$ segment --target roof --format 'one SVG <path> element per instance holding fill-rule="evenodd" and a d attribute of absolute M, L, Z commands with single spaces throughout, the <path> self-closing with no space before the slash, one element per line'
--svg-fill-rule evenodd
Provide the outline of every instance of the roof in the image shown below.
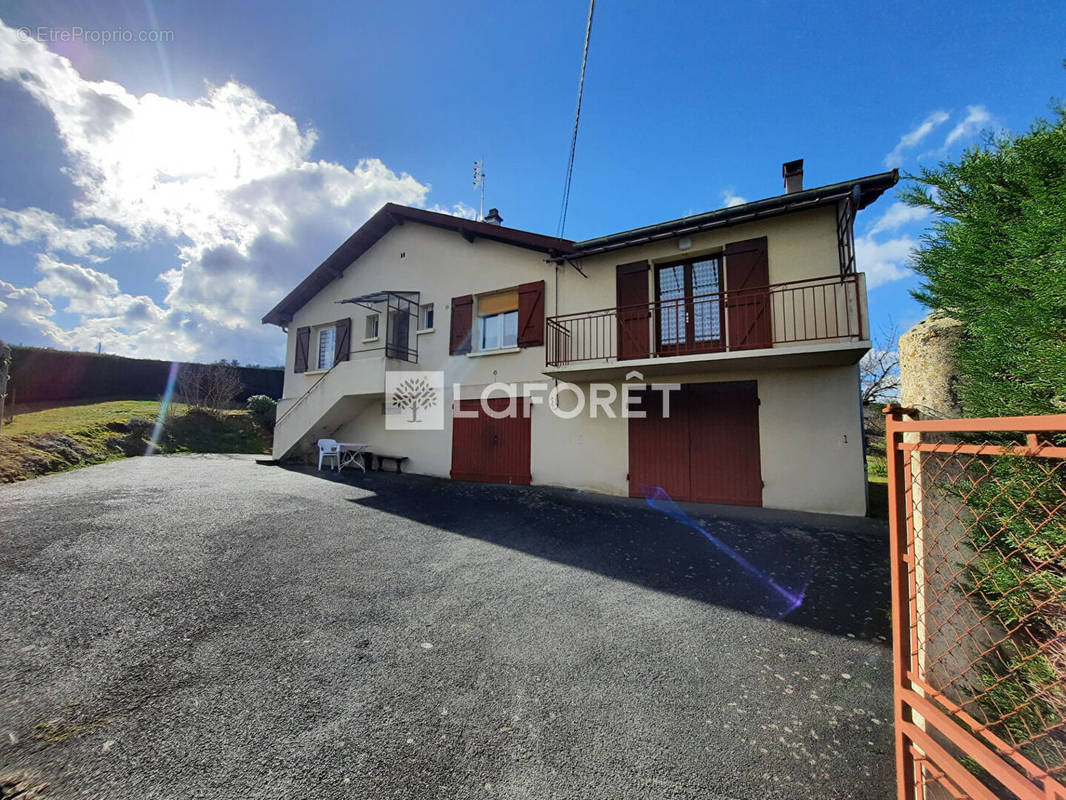
<path fill-rule="evenodd" d="M 557 260 L 593 255 L 681 235 L 687 235 L 715 227 L 739 224 L 770 216 L 822 206 L 835 204 L 845 197 L 855 195 L 856 211 L 867 207 L 899 181 L 899 171 L 894 169 L 888 172 L 759 200 L 643 227 L 576 242 L 572 253 L 560 255 Z"/>
<path fill-rule="evenodd" d="M 394 227 L 412 221 L 458 232 L 470 241 L 483 238 L 546 253 L 550 260 L 560 261 L 598 254 L 681 235 L 686 235 L 716 227 L 739 224 L 774 215 L 834 204 L 849 196 L 853 198 L 856 210 L 864 209 L 899 181 L 898 169 L 865 177 L 777 196 L 578 242 L 391 203 L 387 203 L 326 259 L 261 320 L 266 324 L 287 325 L 294 314 Z"/>
<path fill-rule="evenodd" d="M 574 248 L 572 241 L 488 223 L 474 221 L 443 213 L 434 212 L 391 203 L 387 203 L 354 233 L 269 312 L 261 319 L 264 324 L 287 325 L 292 319 L 294 314 L 394 227 L 411 221 L 458 232 L 471 242 L 478 238 L 484 238 L 542 252 L 552 257 L 569 252 Z"/>

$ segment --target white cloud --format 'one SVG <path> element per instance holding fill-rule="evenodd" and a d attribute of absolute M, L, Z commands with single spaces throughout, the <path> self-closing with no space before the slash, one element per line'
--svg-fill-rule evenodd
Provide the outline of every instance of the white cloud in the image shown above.
<path fill-rule="evenodd" d="M 78 257 L 89 257 L 96 261 L 101 257 L 92 255 L 93 251 L 113 249 L 117 243 L 117 236 L 111 228 L 98 224 L 85 227 L 70 227 L 59 215 L 34 207 L 28 207 L 20 211 L 0 208 L 0 242 L 10 245 L 17 245 L 29 242 L 42 242 L 49 251 L 65 251 Z"/>
<path fill-rule="evenodd" d="M 0 311 L 6 320 L 16 327 L 40 332 L 47 336 L 53 336 L 60 330 L 50 318 L 56 311 L 48 300 L 31 288 L 19 287 L 0 279 Z"/>
<path fill-rule="evenodd" d="M 946 111 L 938 110 L 931 113 L 915 128 L 902 136 L 894 149 L 884 159 L 885 167 L 894 168 L 902 165 L 904 158 L 904 152 L 915 147 L 938 127 L 948 120 L 950 115 Z"/>
<path fill-rule="evenodd" d="M 449 214 L 453 216 L 471 220 L 477 220 L 478 216 L 478 211 L 472 207 L 462 202 L 456 202 L 450 209 L 439 205 L 435 205 L 428 210 L 440 213 Z"/>
<path fill-rule="evenodd" d="M 35 288 L 38 293 L 49 297 L 61 296 L 72 300 L 68 311 L 86 314 L 101 313 L 99 303 L 119 293 L 119 282 L 109 274 L 78 265 L 62 263 L 47 255 L 39 255 L 37 269 L 46 276 L 40 280 Z"/>
<path fill-rule="evenodd" d="M 952 128 L 945 140 L 943 150 L 945 151 L 958 141 L 962 139 L 974 136 L 993 121 L 993 115 L 983 105 L 972 105 L 967 107 L 967 116 Z"/>
<path fill-rule="evenodd" d="M 857 270 L 867 273 L 867 288 L 871 289 L 906 277 L 912 273 L 906 266 L 906 262 L 917 245 L 917 241 L 909 235 L 904 235 L 881 242 L 876 242 L 871 234 L 855 238 Z"/>
<path fill-rule="evenodd" d="M 723 207 L 731 207 L 744 204 L 748 202 L 747 199 L 741 196 L 736 193 L 734 187 L 730 187 L 721 193 L 722 199 Z"/>
<path fill-rule="evenodd" d="M 312 158 L 317 135 L 235 80 L 208 90 L 193 103 L 150 94 L 137 97 L 115 82 L 84 80 L 70 62 L 0 23 L 0 78 L 18 84 L 51 113 L 71 166 L 66 171 L 81 194 L 75 205 L 76 217 L 100 221 L 87 228 L 73 228 L 38 208 L 0 216 L 0 241 L 42 241 L 49 251 L 63 250 L 85 260 L 114 247 L 121 230 L 134 245 L 156 239 L 175 240 L 175 265 L 158 276 L 168 290 L 162 305 L 105 288 L 107 273 L 51 259 L 38 265 L 45 275 L 38 287 L 68 299 L 68 308 L 83 317 L 79 326 L 66 331 L 47 330 L 75 346 L 95 347 L 98 340 L 113 351 L 187 359 L 235 358 L 277 362 L 283 343 L 276 328 L 261 326 L 258 319 L 385 201 L 423 205 L 430 188 L 408 174 L 396 174 L 378 159 L 362 159 L 352 167 Z M 96 290 L 62 294 L 95 282 Z M 473 213 L 463 205 L 452 213 Z"/>
<path fill-rule="evenodd" d="M 34 287 L 39 294 L 50 299 L 64 297 L 69 301 L 64 311 L 81 315 L 83 325 L 92 317 L 121 317 L 126 320 L 126 327 L 137 328 L 159 320 L 165 313 L 147 296 L 134 296 L 120 292 L 118 281 L 111 275 L 88 267 L 60 262 L 46 255 L 39 255 L 37 268 L 44 276 Z"/>
<path fill-rule="evenodd" d="M 924 221 L 933 213 L 927 208 L 918 206 L 911 206 L 896 200 L 886 211 L 882 216 L 878 218 L 869 231 L 869 235 L 896 230 L 906 225 Z"/>

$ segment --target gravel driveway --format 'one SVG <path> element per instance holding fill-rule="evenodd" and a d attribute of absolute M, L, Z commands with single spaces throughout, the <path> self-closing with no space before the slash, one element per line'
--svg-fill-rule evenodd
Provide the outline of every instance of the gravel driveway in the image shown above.
<path fill-rule="evenodd" d="M 118 461 L 0 489 L 0 774 L 25 772 L 49 784 L 41 798 L 605 798 L 882 798 L 892 796 L 891 659 L 887 644 L 887 534 L 871 521 L 713 507 L 651 508 L 642 501 L 539 489 L 479 485 L 391 475 L 329 477 L 263 465 L 242 456 L 166 456 Z"/>

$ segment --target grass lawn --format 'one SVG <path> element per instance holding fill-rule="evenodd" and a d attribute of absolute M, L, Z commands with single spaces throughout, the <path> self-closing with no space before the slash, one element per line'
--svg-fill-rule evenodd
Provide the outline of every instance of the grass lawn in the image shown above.
<path fill-rule="evenodd" d="M 123 457 L 145 454 L 149 450 L 154 424 L 161 410 L 158 400 L 111 400 L 100 402 L 84 402 L 16 414 L 13 423 L 4 425 L 0 438 L 0 482 L 10 482 Z M 269 434 L 258 427 L 246 411 L 228 411 L 215 416 L 178 404 L 170 404 L 156 452 L 268 453 L 270 448 Z"/>
<path fill-rule="evenodd" d="M 17 412 L 13 422 L 3 426 L 3 435 L 55 433 L 67 433 L 86 430 L 115 421 L 126 422 L 133 416 L 154 421 L 159 413 L 160 402 L 156 400 L 116 400 L 103 402 L 85 402 L 48 408 L 25 413 Z M 185 411 L 184 407 L 172 403 L 172 412 L 181 413 Z"/>

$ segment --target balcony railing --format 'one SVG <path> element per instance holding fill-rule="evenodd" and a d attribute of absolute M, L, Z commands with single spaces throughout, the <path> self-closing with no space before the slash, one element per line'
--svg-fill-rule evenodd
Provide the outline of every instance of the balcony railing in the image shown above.
<path fill-rule="evenodd" d="M 863 330 L 859 275 L 853 274 L 842 277 L 838 275 L 675 299 L 662 299 L 646 304 L 596 310 L 550 317 L 547 321 L 547 366 L 556 366 L 593 361 L 615 361 L 758 349 L 811 342 L 861 340 Z"/>

